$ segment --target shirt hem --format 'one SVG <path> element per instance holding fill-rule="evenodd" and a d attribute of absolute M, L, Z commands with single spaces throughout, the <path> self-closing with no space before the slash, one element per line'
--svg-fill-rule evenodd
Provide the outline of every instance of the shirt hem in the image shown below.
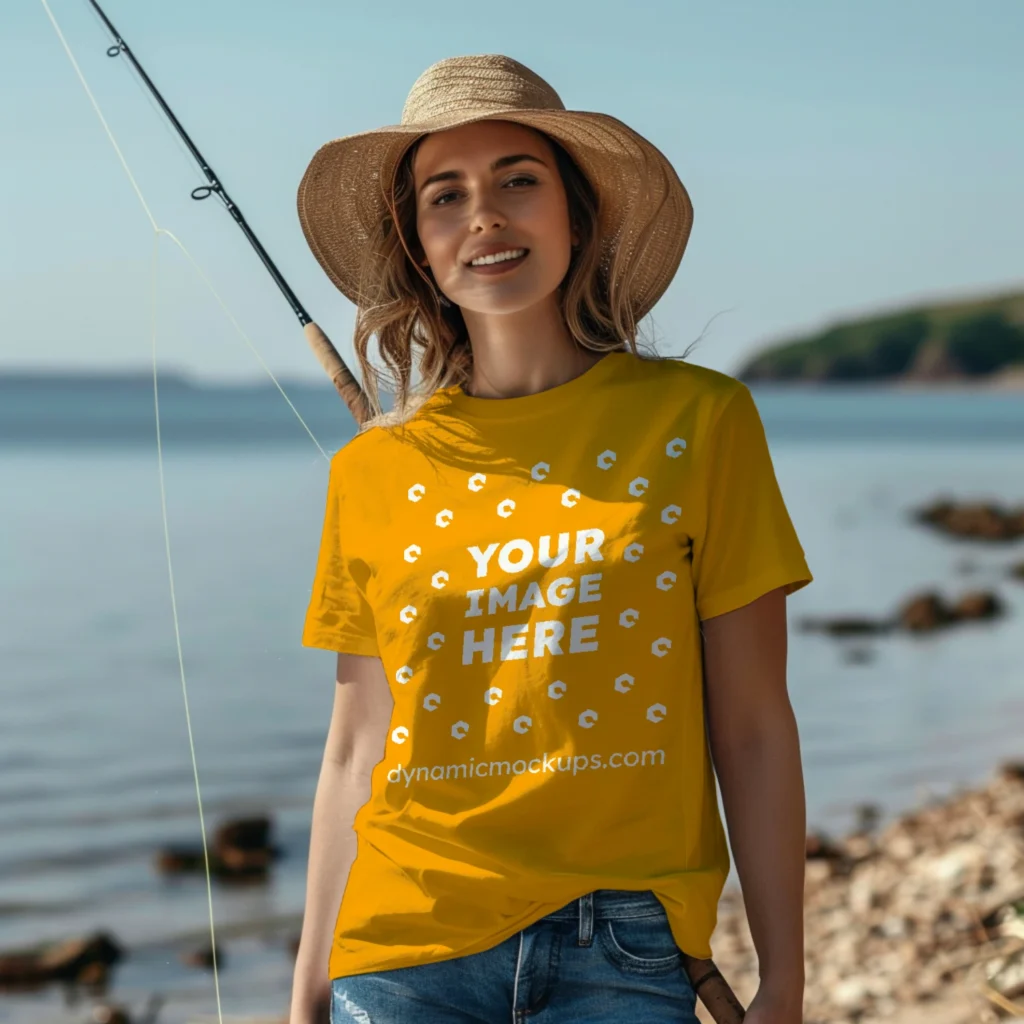
<path fill-rule="evenodd" d="M 787 596 L 804 587 L 813 581 L 813 577 L 806 565 L 790 564 L 777 566 L 766 572 L 739 586 L 734 587 L 701 601 L 698 608 L 698 615 L 701 620 L 712 618 L 747 605 L 770 591 L 782 586 Z"/>
<path fill-rule="evenodd" d="M 670 904 L 659 892 L 652 880 L 639 881 L 633 886 L 626 885 L 621 879 L 604 885 L 598 880 L 593 879 L 585 886 L 562 901 L 541 903 L 512 923 L 497 931 L 457 949 L 406 956 L 390 956 L 386 959 L 367 958 L 365 954 L 339 953 L 335 939 L 329 962 L 329 975 L 332 982 L 338 979 L 452 960 L 491 950 L 526 928 L 591 891 L 602 888 L 631 889 L 637 891 L 652 890 L 665 909 L 678 948 L 686 955 L 699 959 L 710 959 L 712 954 L 708 938 L 715 928 L 715 920 L 711 921 L 702 945 L 692 941 L 692 935 L 684 937 L 685 947 L 680 941 L 681 926 L 684 919 L 692 932 L 695 923 L 680 915 L 686 912 L 686 904 Z M 716 891 L 720 894 L 724 883 L 715 882 Z M 357 962 L 346 967 L 341 966 L 347 960 Z M 700 900 L 691 904 L 698 907 Z"/>
<path fill-rule="evenodd" d="M 362 637 L 356 637 L 324 633 L 308 632 L 303 634 L 301 641 L 302 646 L 312 648 L 330 650 L 339 653 L 347 653 L 368 656 L 380 656 L 379 648 L 375 641 Z"/>

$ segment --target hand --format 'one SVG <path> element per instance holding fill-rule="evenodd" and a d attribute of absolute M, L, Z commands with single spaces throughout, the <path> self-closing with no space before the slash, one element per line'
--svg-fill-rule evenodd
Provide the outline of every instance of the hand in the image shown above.
<path fill-rule="evenodd" d="M 788 990 L 784 992 L 767 988 L 762 984 L 755 996 L 750 1003 L 744 1018 L 744 1024 L 803 1024 L 803 994 L 802 987 Z"/>

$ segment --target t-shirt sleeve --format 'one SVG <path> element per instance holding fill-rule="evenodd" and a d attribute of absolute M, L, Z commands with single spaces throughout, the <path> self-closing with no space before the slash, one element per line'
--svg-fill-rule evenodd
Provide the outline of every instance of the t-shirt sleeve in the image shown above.
<path fill-rule="evenodd" d="M 763 424 L 749 388 L 741 383 L 726 401 L 711 429 L 704 457 L 705 518 L 701 535 L 693 539 L 692 566 L 698 616 L 703 620 L 734 610 L 781 586 L 788 596 L 813 580 L 801 545 L 783 499 L 769 451 Z"/>
<path fill-rule="evenodd" d="M 331 461 L 325 514 L 317 563 L 302 635 L 302 645 L 358 655 L 379 656 L 374 616 L 366 595 L 366 586 L 370 576 L 368 564 L 353 553 L 354 534 L 346 514 L 344 498 L 344 472 L 337 457 Z"/>

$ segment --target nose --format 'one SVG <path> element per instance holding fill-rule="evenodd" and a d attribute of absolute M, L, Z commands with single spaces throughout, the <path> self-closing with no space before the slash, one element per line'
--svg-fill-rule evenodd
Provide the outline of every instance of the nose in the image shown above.
<path fill-rule="evenodd" d="M 507 226 L 507 219 L 490 195 L 481 195 L 473 205 L 470 218 L 470 231 L 476 233 L 485 232 L 489 230 L 498 230 Z"/>

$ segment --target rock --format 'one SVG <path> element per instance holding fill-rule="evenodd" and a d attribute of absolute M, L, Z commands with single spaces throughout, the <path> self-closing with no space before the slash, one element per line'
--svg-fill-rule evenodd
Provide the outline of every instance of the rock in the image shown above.
<path fill-rule="evenodd" d="M 214 836 L 213 847 L 215 851 L 232 850 L 263 850 L 269 847 L 271 823 L 268 816 L 258 816 L 249 818 L 239 819 L 226 822 L 219 827 Z"/>
<path fill-rule="evenodd" d="M 844 852 L 823 833 L 815 832 L 808 834 L 806 841 L 806 856 L 808 860 L 815 859 L 838 860 L 843 858 Z"/>
<path fill-rule="evenodd" d="M 109 934 L 101 932 L 85 938 L 71 939 L 30 949 L 0 953 L 0 986 L 13 988 L 38 986 L 57 981 L 99 986 L 106 985 L 110 968 L 123 958 L 123 950 Z"/>
<path fill-rule="evenodd" d="M 1009 570 L 1009 574 L 1011 578 L 1024 582 L 1024 561 L 1011 566 Z"/>
<path fill-rule="evenodd" d="M 201 849 L 173 847 L 158 851 L 155 860 L 157 870 L 163 874 L 175 874 L 197 872 L 202 872 L 204 863 L 203 853 Z"/>
<path fill-rule="evenodd" d="M 926 593 L 912 598 L 901 607 L 898 618 L 904 628 L 914 632 L 931 631 L 953 621 L 952 613 L 938 593 Z"/>
<path fill-rule="evenodd" d="M 266 815 L 227 821 L 217 829 L 209 849 L 210 873 L 224 881 L 243 881 L 262 880 L 275 859 L 280 856 L 280 851 L 270 844 L 271 820 Z M 204 857 L 201 847 L 170 847 L 156 853 L 156 868 L 166 874 L 204 872 Z"/>
<path fill-rule="evenodd" d="M 996 618 L 1002 615 L 1004 611 L 1003 603 L 994 593 L 986 592 L 971 592 L 962 596 L 952 608 L 952 618 L 959 620 L 984 620 Z"/>
<path fill-rule="evenodd" d="M 930 525 L 951 536 L 994 542 L 1012 541 L 1024 535 L 1024 509 L 1004 510 L 994 505 L 985 503 L 957 503 L 946 500 L 940 500 L 927 507 L 915 511 L 912 516 L 916 521 Z"/>
<path fill-rule="evenodd" d="M 183 951 L 180 956 L 181 962 L 187 966 L 199 967 L 205 969 L 212 970 L 214 966 L 214 948 L 208 943 L 198 948 Z M 224 966 L 224 955 L 223 948 L 218 946 L 216 952 L 216 962 L 218 969 Z"/>
<path fill-rule="evenodd" d="M 943 1009 L 989 983 L 1005 996 L 1024 980 L 1024 762 L 1007 762 L 982 786 L 931 801 L 879 828 L 877 808 L 866 809 L 859 830 L 836 841 L 816 831 L 807 837 L 806 887 L 804 896 L 806 973 L 804 1020 L 809 1022 L 878 1021 L 890 1013 L 901 1021 L 948 1021 Z M 756 992 L 757 965 L 739 891 L 729 889 L 719 907 L 719 928 L 711 940 L 716 963 L 737 992 Z M 910 1011 L 924 1003 L 916 1017 Z"/>
<path fill-rule="evenodd" d="M 862 1008 L 869 998 L 869 990 L 864 978 L 855 976 L 841 981 L 831 990 L 831 1001 L 838 1007 L 848 1010 L 852 1010 Z"/>

